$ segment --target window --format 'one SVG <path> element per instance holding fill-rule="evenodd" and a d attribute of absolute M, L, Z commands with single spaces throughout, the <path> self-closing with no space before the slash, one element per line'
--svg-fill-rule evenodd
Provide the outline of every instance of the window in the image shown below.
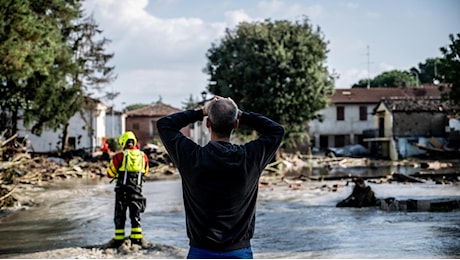
<path fill-rule="evenodd" d="M 367 106 L 360 106 L 359 109 L 359 117 L 360 121 L 367 121 Z"/>
<path fill-rule="evenodd" d="M 334 143 L 335 147 L 341 147 L 345 146 L 345 139 L 346 139 L 345 135 L 337 135 L 335 136 L 334 137 Z"/>
<path fill-rule="evenodd" d="M 345 120 L 345 117 L 344 112 L 345 108 L 342 106 L 337 106 L 337 121 L 341 121 Z"/>
<path fill-rule="evenodd" d="M 138 122 L 134 122 L 132 126 L 132 129 L 135 130 L 139 130 L 139 123 Z"/>
<path fill-rule="evenodd" d="M 75 150 L 76 148 L 76 138 L 74 137 L 68 137 L 68 149 Z"/>

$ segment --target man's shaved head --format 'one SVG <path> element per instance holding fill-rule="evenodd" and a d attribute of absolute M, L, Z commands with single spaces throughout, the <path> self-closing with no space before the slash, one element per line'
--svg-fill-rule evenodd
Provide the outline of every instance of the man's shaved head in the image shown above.
<path fill-rule="evenodd" d="M 238 115 L 238 111 L 236 106 L 233 101 L 227 98 L 222 98 L 210 102 L 214 102 L 210 107 L 208 113 L 208 120 L 210 121 L 210 125 L 214 133 L 219 137 L 229 137 L 232 131 L 235 127 L 235 123 Z"/>

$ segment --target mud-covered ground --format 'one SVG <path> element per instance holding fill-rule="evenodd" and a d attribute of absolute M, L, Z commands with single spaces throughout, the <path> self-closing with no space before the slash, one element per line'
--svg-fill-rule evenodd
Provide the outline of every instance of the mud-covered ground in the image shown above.
<path fill-rule="evenodd" d="M 105 245 L 96 245 L 92 247 L 83 248 L 79 247 L 66 248 L 33 253 L 23 254 L 13 257 L 17 259 L 135 259 L 148 259 L 146 258 L 172 259 L 185 258 L 187 253 L 186 249 L 177 248 L 152 242 L 147 242 L 147 244 L 143 246 L 126 244 L 118 248 L 105 248 Z"/>
<path fill-rule="evenodd" d="M 149 258 L 170 259 L 185 258 L 187 253 L 186 249 L 171 246 L 157 243 L 154 241 L 143 241 L 143 245 L 131 245 L 128 238 L 121 247 L 116 248 L 110 247 L 111 241 L 107 241 L 105 244 L 82 247 L 71 247 L 31 253 L 9 254 L 0 255 L 0 258 L 31 259 L 140 259 Z M 72 193 L 72 189 L 60 190 L 50 189 L 51 186 L 57 185 L 61 185 L 59 180 L 57 181 L 39 182 L 38 184 L 22 183 L 10 186 L 15 188 L 14 196 L 16 201 L 15 206 L 0 210 L 0 219 L 14 211 L 26 211 L 32 207 L 39 207 L 49 196 L 57 198 L 68 196 L 66 193 Z M 178 179 L 178 174 L 172 175 L 168 173 L 166 174 L 157 174 L 150 181 Z M 96 178 L 91 181 L 98 182 L 106 182 L 104 177 L 100 178 Z"/>

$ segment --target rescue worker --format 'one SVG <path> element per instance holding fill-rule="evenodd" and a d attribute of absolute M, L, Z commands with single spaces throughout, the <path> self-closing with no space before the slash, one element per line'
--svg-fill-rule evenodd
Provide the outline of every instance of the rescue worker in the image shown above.
<path fill-rule="evenodd" d="M 100 149 L 100 150 L 102 153 L 101 160 L 108 161 L 110 160 L 110 150 L 109 146 L 105 137 L 103 137 L 102 140 L 103 145 L 102 146 Z"/>
<path fill-rule="evenodd" d="M 114 219 L 115 227 L 115 235 L 113 241 L 113 246 L 117 247 L 121 245 L 125 238 L 125 226 L 127 209 L 129 208 L 129 215 L 131 222 L 131 228 L 130 239 L 133 244 L 142 244 L 142 233 L 140 213 L 144 212 L 146 204 L 146 200 L 142 194 L 142 185 L 145 177 L 148 173 L 149 168 L 147 155 L 136 147 L 137 140 L 135 135 L 132 131 L 127 131 L 122 134 L 119 139 L 119 144 L 124 150 L 114 155 L 107 170 L 107 177 L 112 178 L 116 180 L 116 185 L 115 190 L 116 194 Z"/>

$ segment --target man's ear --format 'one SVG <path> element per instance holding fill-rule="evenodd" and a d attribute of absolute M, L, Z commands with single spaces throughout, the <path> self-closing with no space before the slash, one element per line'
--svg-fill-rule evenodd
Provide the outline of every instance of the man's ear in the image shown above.
<path fill-rule="evenodd" d="M 237 120 L 239 119 L 235 120 L 234 125 L 234 130 L 236 130 L 238 128 L 239 124 L 239 120 Z"/>
<path fill-rule="evenodd" d="M 206 127 L 209 128 L 211 127 L 211 122 L 208 116 L 206 119 Z"/>

